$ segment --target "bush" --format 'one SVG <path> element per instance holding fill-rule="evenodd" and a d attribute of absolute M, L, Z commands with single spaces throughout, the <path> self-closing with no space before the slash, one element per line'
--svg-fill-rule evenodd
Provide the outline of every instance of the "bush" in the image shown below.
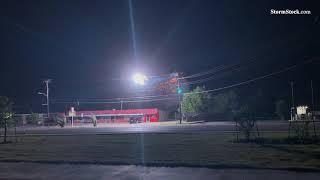
<path fill-rule="evenodd" d="M 245 135 L 245 139 L 246 141 L 250 141 L 250 138 L 255 126 L 256 126 L 256 120 L 254 114 L 250 112 L 248 106 L 243 106 L 236 114 L 234 118 L 234 120 L 236 123 L 239 131 Z"/>
<path fill-rule="evenodd" d="M 54 118 L 56 122 L 61 128 L 65 126 L 64 125 L 66 124 L 66 117 L 62 117 L 56 116 Z"/>
<path fill-rule="evenodd" d="M 275 112 L 281 120 L 283 120 L 288 117 L 289 109 L 287 104 L 286 101 L 282 100 L 278 100 L 275 104 Z"/>
<path fill-rule="evenodd" d="M 91 118 L 94 128 L 95 127 L 97 126 L 97 120 L 96 116 L 92 115 Z"/>
<path fill-rule="evenodd" d="M 29 117 L 28 115 L 27 117 L 26 121 L 27 119 L 27 124 L 38 124 L 39 120 L 39 114 L 35 113 L 31 113 Z"/>

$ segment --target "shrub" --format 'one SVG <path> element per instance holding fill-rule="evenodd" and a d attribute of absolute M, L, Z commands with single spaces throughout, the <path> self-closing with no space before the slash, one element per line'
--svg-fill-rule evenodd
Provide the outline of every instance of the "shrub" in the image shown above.
<path fill-rule="evenodd" d="M 92 115 L 91 118 L 94 128 L 95 127 L 97 126 L 97 120 L 96 116 Z"/>
<path fill-rule="evenodd" d="M 56 122 L 61 128 L 65 126 L 64 125 L 66 124 L 66 117 L 62 117 L 56 116 L 54 118 Z"/>
<path fill-rule="evenodd" d="M 256 120 L 253 113 L 251 113 L 248 107 L 249 106 L 243 106 L 236 114 L 234 118 L 234 120 L 236 123 L 238 127 L 237 131 L 238 130 L 245 135 L 245 137 L 246 141 L 250 141 L 250 138 L 255 126 L 256 126 Z"/>

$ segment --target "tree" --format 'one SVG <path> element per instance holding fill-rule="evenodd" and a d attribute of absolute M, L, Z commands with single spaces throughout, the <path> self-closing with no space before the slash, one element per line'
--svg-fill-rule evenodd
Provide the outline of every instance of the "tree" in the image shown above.
<path fill-rule="evenodd" d="M 94 127 L 98 126 L 97 125 L 97 119 L 95 115 L 91 115 L 91 120 L 93 124 Z"/>
<path fill-rule="evenodd" d="M 209 96 L 208 101 L 207 99 L 208 108 L 208 112 L 212 114 L 226 114 L 233 115 L 236 110 L 237 110 L 238 106 L 238 98 L 237 94 L 233 91 L 229 91 L 227 92 L 218 94 L 213 96 Z"/>
<path fill-rule="evenodd" d="M 7 143 L 7 129 L 12 120 L 13 113 L 12 110 L 13 106 L 13 102 L 10 101 L 8 97 L 2 96 L 0 96 L 0 127 L 3 127 L 4 129 L 4 143 Z"/>
<path fill-rule="evenodd" d="M 280 120 L 284 120 L 287 116 L 289 111 L 288 109 L 288 106 L 285 100 L 279 100 L 275 103 L 275 107 L 276 111 L 275 109 L 276 112 L 275 113 L 282 119 Z"/>
<path fill-rule="evenodd" d="M 35 113 L 31 113 L 30 116 L 27 117 L 27 123 L 30 124 L 38 124 L 40 117 L 39 119 L 39 114 Z"/>
<path fill-rule="evenodd" d="M 203 93 L 198 93 L 204 91 L 204 87 L 197 87 L 189 93 L 188 94 L 184 94 L 181 105 L 183 115 L 184 114 L 197 114 L 205 111 L 206 109 L 206 105 L 205 101 L 207 94 Z"/>

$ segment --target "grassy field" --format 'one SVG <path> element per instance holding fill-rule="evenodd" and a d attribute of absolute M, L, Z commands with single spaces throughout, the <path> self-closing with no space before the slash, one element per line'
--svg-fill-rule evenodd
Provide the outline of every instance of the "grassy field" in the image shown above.
<path fill-rule="evenodd" d="M 0 161 L 28 161 L 64 163 L 90 163 L 113 164 L 137 164 L 175 166 L 200 166 L 209 167 L 278 168 L 280 169 L 303 168 L 320 170 L 320 144 L 294 144 L 278 143 L 274 144 L 238 143 L 233 142 L 235 137 L 231 134 L 202 133 L 196 134 L 142 134 L 120 135 L 55 136 L 19 137 L 17 143 L 5 144 L 0 144 Z M 272 138 L 281 138 L 286 136 L 286 134 L 265 134 L 262 136 Z"/>

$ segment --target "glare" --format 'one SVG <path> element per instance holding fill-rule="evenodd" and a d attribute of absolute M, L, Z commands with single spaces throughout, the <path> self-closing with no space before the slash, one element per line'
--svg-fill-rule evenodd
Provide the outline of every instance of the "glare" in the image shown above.
<path fill-rule="evenodd" d="M 144 75 L 140 73 L 137 73 L 133 75 L 133 80 L 136 84 L 141 85 L 145 85 L 146 81 L 148 80 L 147 76 Z"/>

